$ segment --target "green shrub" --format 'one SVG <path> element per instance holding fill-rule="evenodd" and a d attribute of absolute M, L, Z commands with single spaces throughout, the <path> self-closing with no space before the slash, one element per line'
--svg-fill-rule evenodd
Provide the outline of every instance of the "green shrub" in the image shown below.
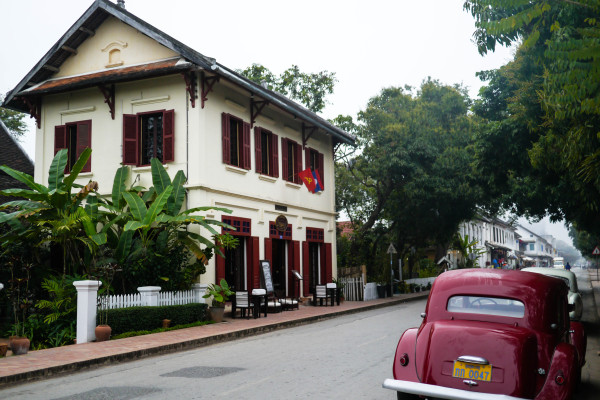
<path fill-rule="evenodd" d="M 197 326 L 201 326 L 214 323 L 210 321 L 199 321 L 193 323 L 175 326 L 167 328 L 158 328 L 151 331 L 147 330 L 126 332 L 115 336 L 111 335 L 111 339 L 119 339 L 138 336 L 156 333 L 169 331 L 188 328 Z"/>
<path fill-rule="evenodd" d="M 113 336 L 128 332 L 146 330 L 151 331 L 162 326 L 162 320 L 167 319 L 171 320 L 171 325 L 183 325 L 206 320 L 207 312 L 207 305 L 202 303 L 193 303 L 195 304 L 164 306 L 157 306 L 135 307 L 108 310 L 108 323 L 111 327 Z"/>

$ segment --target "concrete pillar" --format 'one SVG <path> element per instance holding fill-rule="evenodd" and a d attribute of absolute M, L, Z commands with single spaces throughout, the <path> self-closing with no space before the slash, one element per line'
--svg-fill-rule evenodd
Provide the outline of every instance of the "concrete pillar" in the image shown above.
<path fill-rule="evenodd" d="M 193 294 L 195 303 L 206 303 L 206 299 L 202 298 L 205 294 L 208 287 L 208 286 L 209 285 L 205 284 L 196 283 L 192 285 Z"/>
<path fill-rule="evenodd" d="M 145 287 L 138 287 L 137 289 L 140 293 L 142 297 L 142 306 L 158 306 L 158 295 L 162 287 L 154 286 L 147 286 Z"/>
<path fill-rule="evenodd" d="M 87 343 L 95 340 L 95 333 L 97 309 L 97 292 L 102 283 L 99 281 L 84 280 L 86 281 L 76 281 L 72 283 L 77 288 L 77 323 L 76 327 L 77 331 L 77 344 Z"/>

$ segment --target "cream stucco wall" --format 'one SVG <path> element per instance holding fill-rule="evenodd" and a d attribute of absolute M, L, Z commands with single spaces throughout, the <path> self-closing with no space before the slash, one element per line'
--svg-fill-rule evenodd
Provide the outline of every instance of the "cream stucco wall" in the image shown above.
<path fill-rule="evenodd" d="M 78 121 L 92 119 L 92 172 L 81 175 L 77 182 L 83 184 L 93 180 L 99 182 L 100 194 L 110 195 L 115 172 L 122 161 L 122 123 L 124 114 L 175 109 L 175 162 L 166 164 L 168 174 L 172 177 L 182 169 L 188 178 L 188 207 L 209 206 L 224 207 L 233 210 L 232 216 L 252 219 L 252 236 L 260 237 L 260 259 L 264 258 L 264 238 L 269 237 L 269 223 L 282 213 L 293 227 L 292 240 L 306 241 L 306 227 L 323 229 L 326 243 L 332 243 L 332 276 L 337 277 L 336 253 L 334 165 L 330 137 L 321 134 L 313 135 L 306 144 L 324 154 L 325 170 L 325 190 L 317 194 L 310 193 L 304 186 L 289 183 L 280 178 L 263 177 L 255 172 L 254 135 L 251 133 L 252 168 L 248 171 L 228 166 L 222 163 L 221 128 L 221 112 L 228 112 L 249 123 L 250 117 L 250 101 L 246 94 L 226 84 L 217 84 L 210 94 L 203 110 L 197 101 L 194 109 L 187 100 L 184 80 L 179 74 L 165 77 L 118 84 L 115 88 L 115 120 L 111 119 L 110 112 L 99 89 L 93 88 L 63 94 L 48 96 L 43 99 L 42 126 L 37 135 L 35 180 L 47 182 L 47 172 L 54 154 L 54 126 Z M 300 122 L 274 108 L 266 107 L 263 115 L 258 117 L 255 125 L 266 128 L 279 136 L 278 147 L 281 155 L 281 138 L 286 137 L 302 143 Z M 152 186 L 150 167 L 132 167 L 129 183 L 139 175 L 139 185 L 147 187 Z M 215 262 L 213 258 L 207 267 L 207 273 L 201 276 L 201 282 L 211 283 L 215 278 Z M 222 212 L 209 212 L 207 216 L 221 221 Z M 287 206 L 287 212 L 275 211 L 275 205 Z M 279 169 L 281 175 L 281 156 Z M 202 234 L 210 236 L 209 231 Z"/>
<path fill-rule="evenodd" d="M 113 17 L 109 17 L 96 31 L 94 35 L 89 38 L 77 48 L 78 55 L 73 55 L 65 61 L 53 78 L 70 76 L 102 70 L 111 67 L 128 66 L 175 57 L 177 54 L 124 23 Z M 110 61 L 109 56 L 114 49 L 120 52 L 116 60 Z"/>

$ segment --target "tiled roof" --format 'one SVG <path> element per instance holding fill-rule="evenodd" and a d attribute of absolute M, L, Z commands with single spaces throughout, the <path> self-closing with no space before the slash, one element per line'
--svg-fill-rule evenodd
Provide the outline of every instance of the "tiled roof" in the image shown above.
<path fill-rule="evenodd" d="M 0 119 L 0 165 L 6 165 L 11 168 L 28 174 L 33 176 L 34 170 L 34 164 L 16 140 L 9 134 L 9 130 Z M 15 188 L 26 188 L 28 187 L 8 175 L 4 172 L 0 170 L 0 190 Z M 15 199 L 10 197 L 0 196 L 0 204 Z"/>

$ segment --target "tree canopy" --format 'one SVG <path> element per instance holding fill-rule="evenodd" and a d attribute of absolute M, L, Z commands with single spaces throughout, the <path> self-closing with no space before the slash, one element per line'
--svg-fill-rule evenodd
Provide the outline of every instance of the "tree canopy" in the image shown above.
<path fill-rule="evenodd" d="M 474 16 L 476 25 L 474 36 L 480 52 L 494 51 L 496 45 L 519 43 L 519 49 L 511 63 L 486 75 L 491 78 L 490 85 L 481 91 L 482 99 L 475 112 L 484 119 L 478 144 L 481 156 L 479 162 L 489 172 L 489 183 L 495 187 L 503 205 L 521 214 L 538 217 L 548 214 L 553 221 L 564 218 L 570 223 L 576 223 L 580 229 L 600 233 L 600 79 L 599 46 L 600 0 L 564 1 L 537 1 L 467 0 L 463 7 Z"/>
<path fill-rule="evenodd" d="M 319 112 L 323 110 L 327 103 L 326 96 L 333 93 L 335 84 L 337 81 L 333 72 L 323 71 L 316 73 L 306 73 L 301 71 L 297 65 L 293 65 L 278 76 L 274 74 L 267 68 L 259 64 L 254 64 L 246 69 L 236 71 L 254 82 L 261 84 L 265 84 L 269 89 L 280 93 L 294 100 L 299 102 L 311 111 L 315 112 Z"/>
<path fill-rule="evenodd" d="M 0 108 L 0 119 L 5 125 L 8 129 L 10 134 L 18 140 L 24 135 L 27 129 L 26 123 L 24 120 L 25 114 L 14 111 L 1 107 Z M 4 103 L 3 102 L 3 97 L 4 96 L 0 95 L 0 104 Z"/>
<path fill-rule="evenodd" d="M 338 210 L 349 216 L 355 228 L 355 245 L 352 251 L 358 258 L 355 263 L 373 264 L 373 255 L 382 244 L 396 243 L 400 253 L 430 245 L 442 245 L 444 253 L 460 222 L 473 216 L 480 193 L 473 169 L 472 128 L 468 112 L 470 101 L 463 88 L 443 85 L 435 80 L 427 79 L 415 94 L 411 88 L 387 88 L 370 100 L 365 110 L 360 113 L 353 131 L 358 135 L 359 153 L 336 164 L 336 198 Z M 340 118 L 336 121 L 350 124 L 349 118 Z"/>

